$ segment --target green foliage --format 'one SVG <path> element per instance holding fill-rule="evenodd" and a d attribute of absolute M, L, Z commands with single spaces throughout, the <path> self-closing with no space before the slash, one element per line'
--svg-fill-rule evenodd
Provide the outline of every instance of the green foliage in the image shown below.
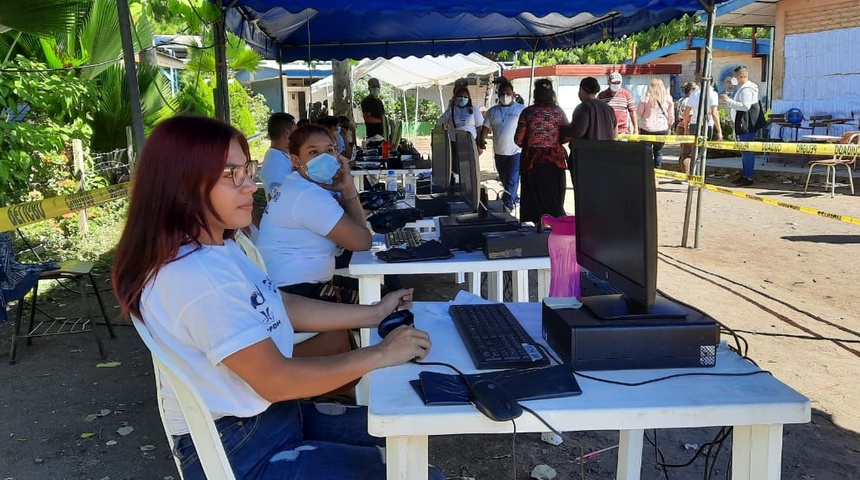
<path fill-rule="evenodd" d="M 97 268 L 109 268 L 112 260 L 110 253 L 118 241 L 125 223 L 127 199 L 123 199 L 101 205 L 87 210 L 88 230 L 87 235 L 80 231 L 77 212 L 22 227 L 22 232 L 31 243 L 41 245 L 45 251 L 50 252 L 50 260 L 56 261 L 71 260 L 82 260 L 97 261 Z M 22 256 L 22 260 L 33 260 Z"/>
<path fill-rule="evenodd" d="M 234 80 L 228 83 L 231 124 L 247 136 L 254 135 L 256 128 L 254 118 L 248 106 L 249 98 L 248 92 L 245 89 L 238 81 Z"/>
<path fill-rule="evenodd" d="M 0 149 L 3 153 L 3 160 L 0 165 L 0 204 L 14 203 L 29 199 L 31 179 L 35 176 L 54 177 L 52 172 L 40 172 L 44 169 L 53 170 L 57 164 L 54 160 L 69 148 L 70 141 L 74 138 L 88 139 L 91 131 L 85 120 L 94 102 L 93 93 L 87 83 L 76 77 L 73 72 L 27 72 L 26 70 L 42 70 L 47 66 L 18 56 L 14 62 L 1 63 L 0 68 L 25 70 L 17 73 L 0 72 L 0 111 L 17 112 L 22 108 L 30 107 L 25 122 L 0 121 Z"/>
<path fill-rule="evenodd" d="M 273 113 L 266 102 L 266 98 L 261 94 L 252 94 L 251 90 L 246 89 L 249 96 L 247 101 L 247 105 L 254 119 L 255 133 L 261 133 L 265 134 L 267 131 L 267 124 L 269 116 Z"/>
<path fill-rule="evenodd" d="M 684 16 L 671 22 L 657 26 L 642 32 L 616 39 L 609 39 L 602 42 L 572 48 L 548 50 L 537 52 L 536 66 L 550 66 L 560 64 L 615 64 L 629 61 L 632 55 L 632 44 L 636 42 L 638 55 L 647 53 L 685 39 L 688 34 L 697 37 L 705 37 L 705 25 L 697 25 L 700 20 L 697 16 Z M 751 38 L 753 31 L 752 27 L 715 27 L 715 38 Z M 527 51 L 509 52 L 505 51 L 498 54 L 499 61 L 513 61 L 516 66 L 530 66 L 533 54 Z M 769 29 L 760 29 L 756 32 L 759 38 L 769 38 Z"/>

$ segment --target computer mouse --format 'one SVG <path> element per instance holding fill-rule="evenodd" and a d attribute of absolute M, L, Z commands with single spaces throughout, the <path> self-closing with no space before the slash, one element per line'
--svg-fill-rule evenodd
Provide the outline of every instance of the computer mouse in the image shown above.
<path fill-rule="evenodd" d="M 386 317 L 378 324 L 378 333 L 381 338 L 385 338 L 390 332 L 402 325 L 407 325 L 411 326 L 414 325 L 414 314 L 409 310 L 397 310 Z"/>
<path fill-rule="evenodd" d="M 479 380 L 469 385 L 470 393 L 470 401 L 477 407 L 479 411 L 492 420 L 499 422 L 508 421 L 512 420 L 521 416 L 523 412 L 522 408 L 517 402 L 516 398 L 505 388 L 500 384 L 491 380 Z"/>

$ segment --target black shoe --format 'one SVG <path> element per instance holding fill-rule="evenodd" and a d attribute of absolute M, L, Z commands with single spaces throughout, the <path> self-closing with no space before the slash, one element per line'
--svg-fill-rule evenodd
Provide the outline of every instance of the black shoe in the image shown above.
<path fill-rule="evenodd" d="M 754 183 L 752 179 L 742 177 L 736 182 L 732 182 L 734 183 L 738 186 L 750 186 Z"/>
<path fill-rule="evenodd" d="M 730 182 L 735 185 L 739 184 L 745 180 L 745 178 L 741 175 Z"/>

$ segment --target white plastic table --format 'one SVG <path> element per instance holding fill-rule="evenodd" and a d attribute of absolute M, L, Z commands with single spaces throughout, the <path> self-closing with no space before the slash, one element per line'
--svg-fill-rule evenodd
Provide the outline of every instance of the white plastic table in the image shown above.
<path fill-rule="evenodd" d="M 781 473 L 782 438 L 783 424 L 809 422 L 811 414 L 810 400 L 767 373 L 738 377 L 700 376 L 676 378 L 637 387 L 613 385 L 577 378 L 583 392 L 582 396 L 523 402 L 560 431 L 620 430 L 617 479 L 640 479 L 644 429 L 657 428 L 694 428 L 733 425 L 732 478 L 736 480 L 779 480 Z M 426 407 L 408 383 L 423 369 L 449 373 L 445 368 L 410 364 L 373 371 L 369 375 L 368 429 L 370 434 L 386 438 L 387 480 L 425 480 L 427 475 L 429 435 L 512 433 L 512 422 L 499 423 L 488 419 L 470 405 Z M 433 348 L 426 360 L 452 363 L 468 373 L 474 372 L 473 364 L 447 314 L 448 303 L 416 303 L 413 307 L 416 327 L 430 332 Z M 587 372 L 592 376 L 628 382 L 645 380 L 685 371 L 701 373 L 735 373 L 757 371 L 757 367 L 722 346 L 718 350 L 716 367 L 699 369 L 646 370 Z M 541 304 L 506 304 L 536 340 L 540 340 Z M 516 432 L 542 432 L 547 428 L 528 412 L 516 420 Z M 372 342 L 379 340 L 374 332 Z"/>
<path fill-rule="evenodd" d="M 520 258 L 489 260 L 479 251 L 470 252 L 454 251 L 454 256 L 446 260 L 394 263 L 386 263 L 376 257 L 373 250 L 353 253 L 349 267 L 349 274 L 359 280 L 359 299 L 361 304 L 371 304 L 381 299 L 381 286 L 384 275 L 441 274 L 471 272 L 470 291 L 479 296 L 481 292 L 481 273 L 488 272 L 488 299 L 499 301 L 503 300 L 503 283 L 502 272 L 513 271 L 513 297 L 515 301 L 528 302 L 528 279 L 527 274 L 529 270 L 538 270 L 538 300 L 548 295 L 550 262 L 549 257 Z"/>

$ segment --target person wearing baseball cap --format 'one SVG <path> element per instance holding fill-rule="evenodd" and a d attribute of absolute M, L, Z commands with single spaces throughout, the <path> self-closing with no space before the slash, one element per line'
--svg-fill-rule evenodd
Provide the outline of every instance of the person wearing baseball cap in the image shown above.
<path fill-rule="evenodd" d="M 620 73 L 615 71 L 610 73 L 608 77 L 609 83 L 609 87 L 598 94 L 598 99 L 608 104 L 612 108 L 615 113 L 617 122 L 618 134 L 630 133 L 634 134 L 638 133 L 637 112 L 632 94 L 627 90 L 622 87 L 622 77 Z M 629 127 L 628 124 L 628 112 L 629 114 Z"/>

